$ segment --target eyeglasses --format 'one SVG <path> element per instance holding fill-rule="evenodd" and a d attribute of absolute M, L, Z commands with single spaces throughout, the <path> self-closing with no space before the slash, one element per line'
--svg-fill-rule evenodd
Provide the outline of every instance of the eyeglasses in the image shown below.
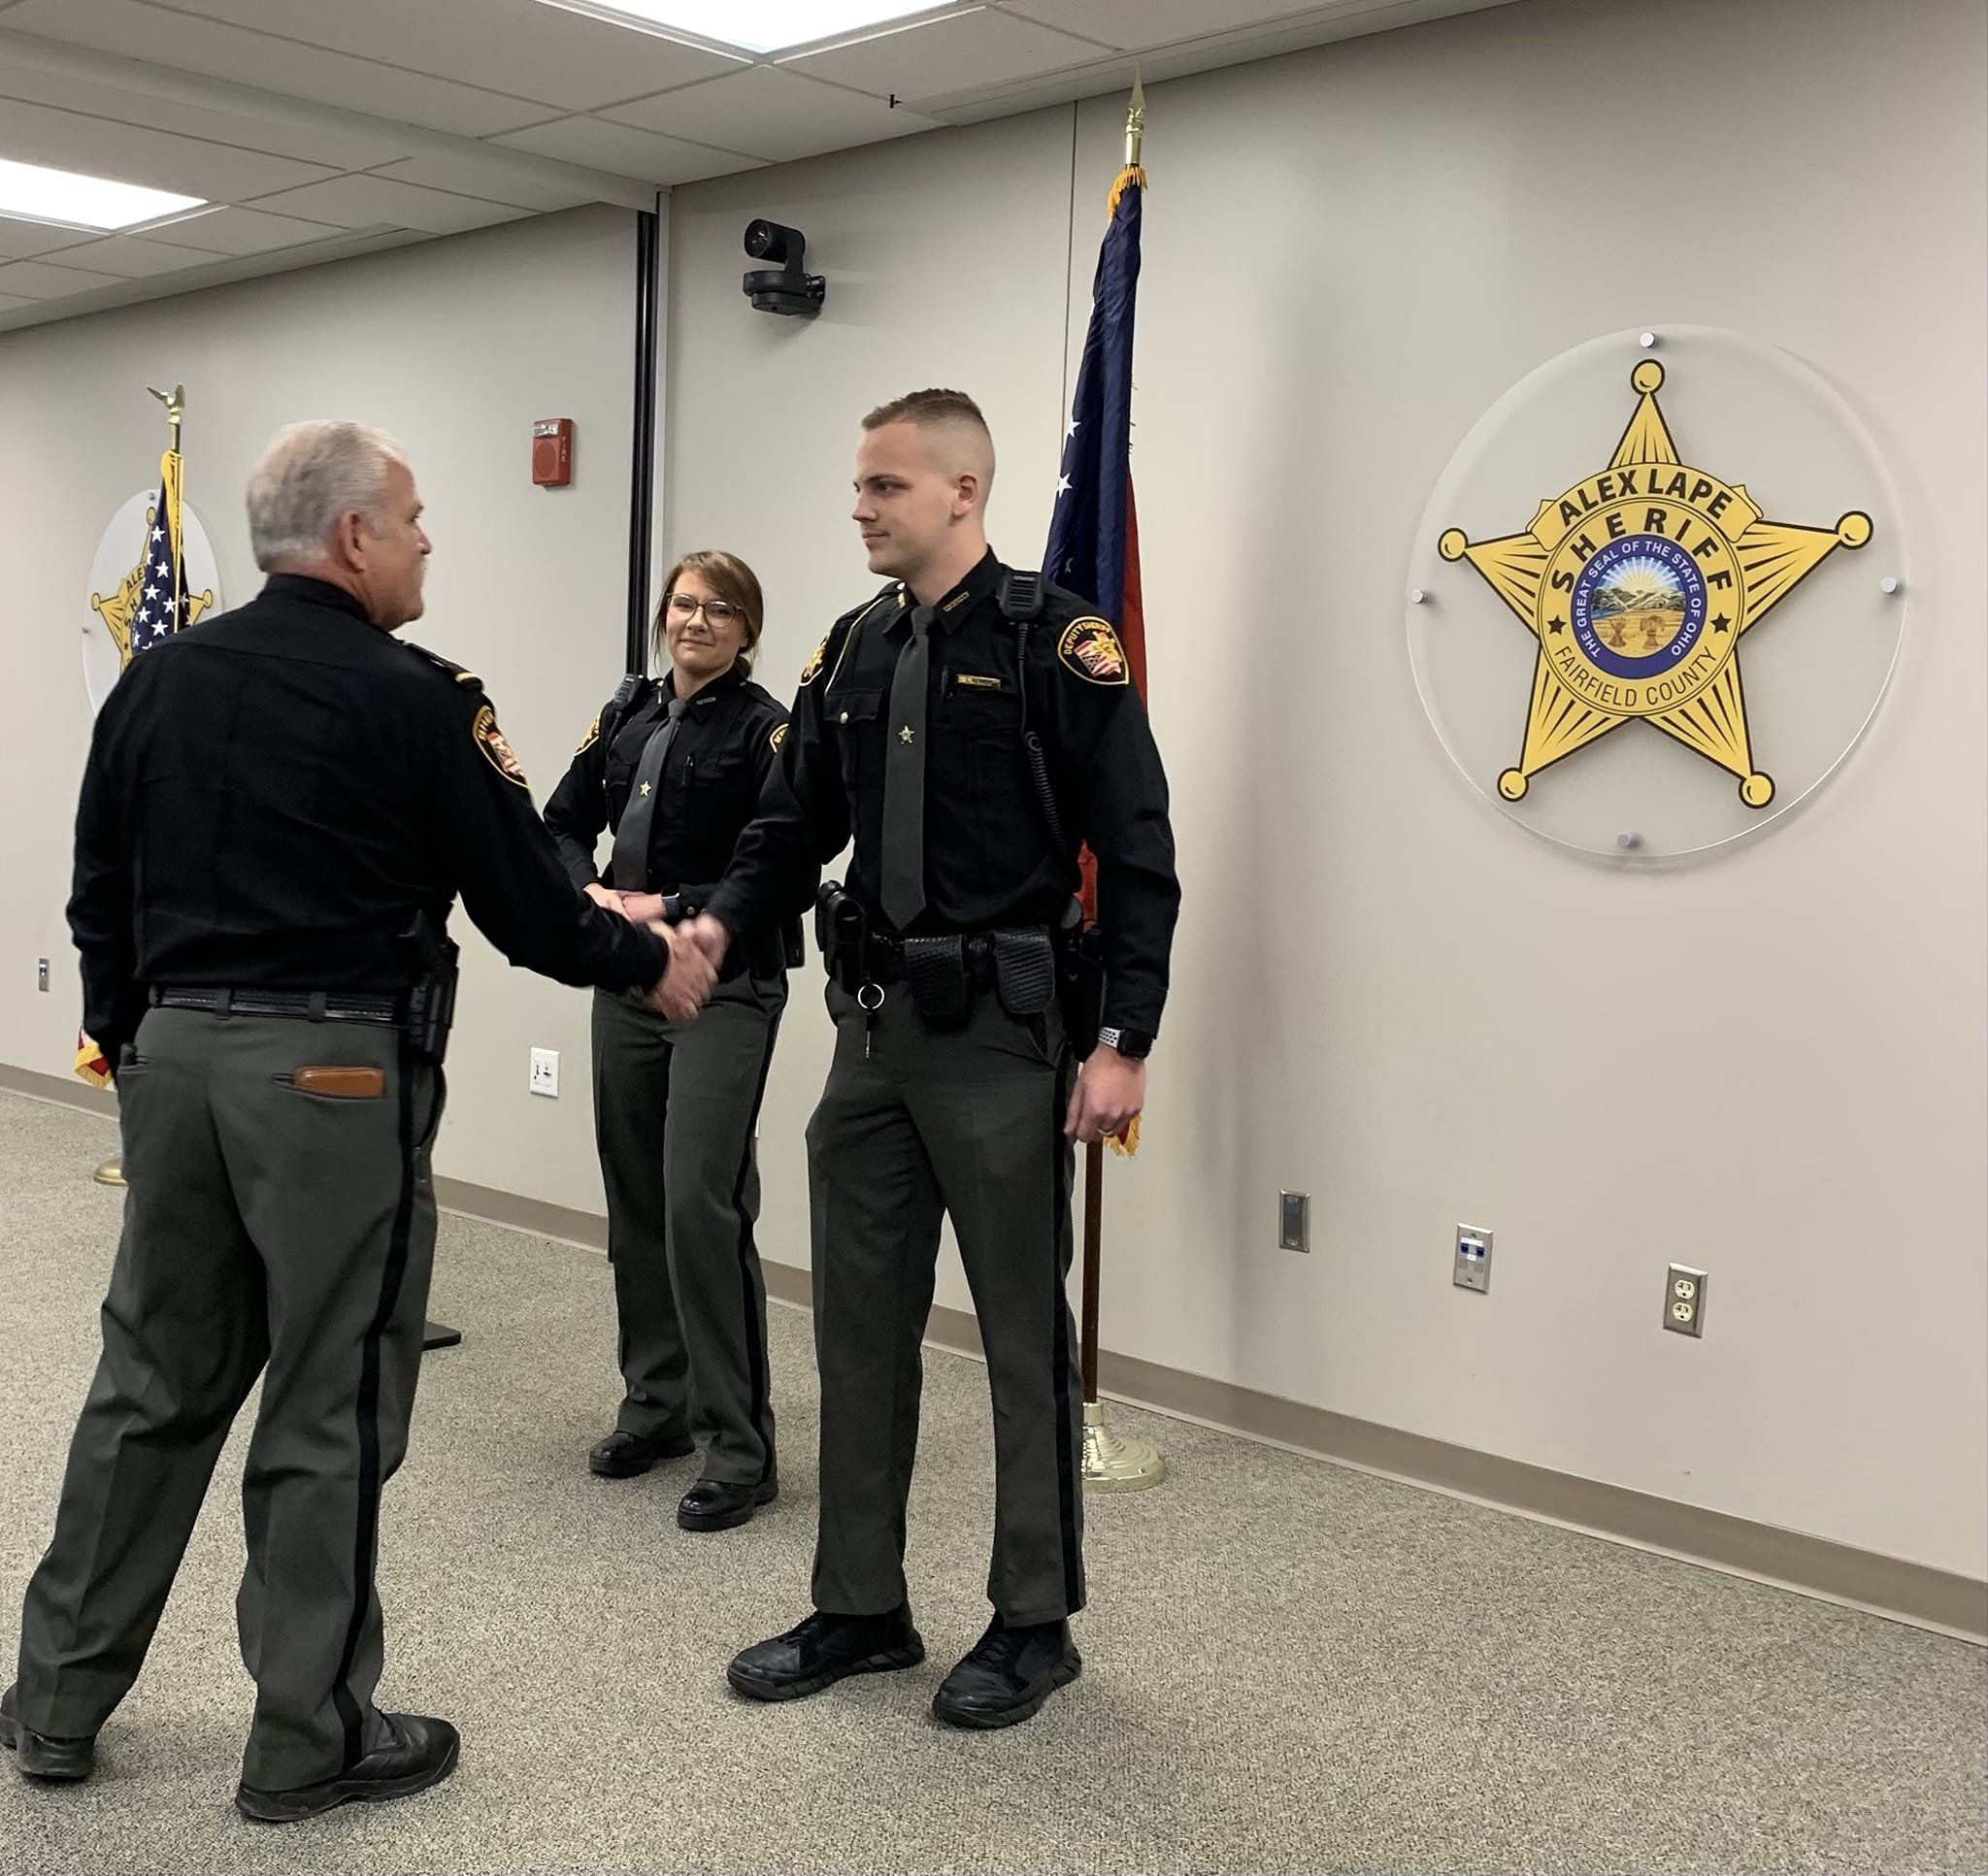
<path fill-rule="evenodd" d="M 686 622 L 702 610 L 708 624 L 721 628 L 739 616 L 738 609 L 721 599 L 697 600 L 686 594 L 675 593 L 669 597 L 668 609 L 675 619 Z"/>

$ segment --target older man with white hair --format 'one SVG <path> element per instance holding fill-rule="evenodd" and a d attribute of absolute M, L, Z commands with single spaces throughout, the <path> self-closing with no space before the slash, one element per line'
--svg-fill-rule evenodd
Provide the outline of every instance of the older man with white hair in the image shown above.
<path fill-rule="evenodd" d="M 348 1800 L 404 1796 L 448 1775 L 460 1743 L 446 1720 L 378 1710 L 383 1633 L 375 1578 L 380 1492 L 405 1455 L 436 1232 L 428 1154 L 444 1106 L 441 1062 L 454 979 L 446 921 L 454 898 L 511 961 L 572 984 L 646 988 L 659 1012 L 683 1021 L 711 990 L 712 969 L 696 951 L 593 905 L 573 886 L 476 676 L 391 636 L 420 613 L 428 543 L 412 471 L 392 439 L 365 424 L 315 421 L 284 429 L 254 470 L 247 492 L 251 543 L 268 583 L 248 606 L 181 633 L 132 664 L 98 716 L 82 788 L 70 920 L 82 962 L 85 1026 L 116 1066 L 129 1198 L 102 1318 L 103 1353 L 75 1434 L 50 1544 L 25 1594 L 17 1683 L 0 1700 L 0 1739 L 29 1777 L 74 1781 L 93 1769 L 96 1733 L 136 1679 L 231 1423 L 259 1376 L 264 1390 L 243 1479 L 248 1562 L 238 1599 L 241 1650 L 258 1692 L 236 1804 L 252 1820 L 292 1822 Z"/>

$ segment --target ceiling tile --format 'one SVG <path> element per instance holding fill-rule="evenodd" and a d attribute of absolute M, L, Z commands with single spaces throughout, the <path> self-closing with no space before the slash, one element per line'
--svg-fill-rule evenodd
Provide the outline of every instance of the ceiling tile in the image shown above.
<path fill-rule="evenodd" d="M 529 0 L 174 0 L 184 11 L 234 23 L 579 112 L 717 75 L 744 61 Z"/>
<path fill-rule="evenodd" d="M 301 55 L 294 41 L 129 0 L 22 0 L 0 16 L 3 26 L 175 68 L 462 135 L 483 136 L 544 117 L 544 105 L 402 70 L 381 59 L 361 59 L 323 49 Z"/>
<path fill-rule="evenodd" d="M 219 251 L 170 246 L 131 236 L 114 236 L 62 253 L 55 258 L 61 266 L 91 270 L 126 278 L 144 278 L 176 272 L 225 257 Z"/>
<path fill-rule="evenodd" d="M 624 123 L 707 144 L 745 149 L 770 161 L 783 161 L 933 128 L 936 122 L 901 107 L 894 110 L 884 100 L 774 67 L 758 66 L 614 109 L 603 115 Z"/>
<path fill-rule="evenodd" d="M 437 234 L 457 232 L 517 218 L 526 212 L 502 204 L 366 175 L 345 176 L 257 199 L 256 205 L 280 214 L 294 214 L 353 228 L 381 225 L 414 228 Z"/>
<path fill-rule="evenodd" d="M 381 177 L 538 211 L 550 211 L 577 206 L 596 199 L 585 189 L 512 173 L 508 165 L 498 162 L 480 162 L 474 154 L 463 156 L 422 154 L 372 171 Z"/>
<path fill-rule="evenodd" d="M 1084 63 L 1102 55 L 1098 46 L 1022 18 L 983 8 L 883 33 L 852 44 L 781 61 L 783 69 L 825 79 L 883 97 L 894 95 L 909 101 L 1028 78 Z"/>
<path fill-rule="evenodd" d="M 324 166 L 295 162 L 289 159 L 10 100 L 0 110 L 0 156 L 153 186 L 212 201 L 224 201 L 322 179 L 335 173 Z"/>
<path fill-rule="evenodd" d="M 41 260 L 24 260 L 0 265 L 0 293 L 39 300 L 56 299 L 101 286 L 118 284 L 124 277 L 64 266 Z"/>
<path fill-rule="evenodd" d="M 245 256 L 297 247 L 346 233 L 342 226 L 277 214 L 229 206 L 198 214 L 176 221 L 146 229 L 146 240 L 160 245 L 178 245 L 201 251 Z"/>
<path fill-rule="evenodd" d="M 758 167 L 757 159 L 590 116 L 580 115 L 487 140 L 497 144 L 668 186 Z"/>
<path fill-rule="evenodd" d="M 96 239 L 92 233 L 9 217 L 0 217 L 0 261 L 30 257 L 75 247 Z"/>
<path fill-rule="evenodd" d="M 1002 10 L 1120 49 L 1139 50 L 1229 32 L 1298 15 L 1330 15 L 1342 7 L 1294 4 L 1292 0 L 997 0 Z"/>
<path fill-rule="evenodd" d="M 336 169 L 358 169 L 385 163 L 406 152 L 409 146 L 386 139 L 326 130 L 310 124 L 191 105 L 142 91 L 145 66 L 130 66 L 131 88 L 49 70 L 20 59 L 0 67 L 0 94 L 116 122 L 141 125 L 244 148 L 268 152 Z M 5 14 L 0 12 L 0 31 L 8 25 Z"/>

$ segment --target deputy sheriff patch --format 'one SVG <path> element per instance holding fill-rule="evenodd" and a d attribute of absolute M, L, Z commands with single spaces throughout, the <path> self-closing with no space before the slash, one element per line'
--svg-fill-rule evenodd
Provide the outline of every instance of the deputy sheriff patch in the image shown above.
<path fill-rule="evenodd" d="M 1075 620 L 1065 629 L 1058 645 L 1058 659 L 1078 677 L 1102 686 L 1124 686 L 1130 683 L 1129 661 L 1112 627 L 1102 618 L 1087 617 Z"/>
<path fill-rule="evenodd" d="M 576 755 L 583 753 L 599 739 L 601 728 L 601 718 L 597 715 L 580 741 L 575 752 Z"/>
<path fill-rule="evenodd" d="M 800 676 L 800 686 L 805 689 L 817 677 L 823 667 L 830 638 L 826 635 L 808 661 Z"/>
<path fill-rule="evenodd" d="M 788 734 L 789 724 L 782 722 L 773 727 L 769 735 L 769 745 L 776 753 L 780 749 Z"/>
<path fill-rule="evenodd" d="M 498 727 L 492 708 L 485 704 L 479 709 L 472 728 L 473 739 L 487 761 L 508 780 L 522 788 L 529 788 L 528 781 L 510 744 Z"/>

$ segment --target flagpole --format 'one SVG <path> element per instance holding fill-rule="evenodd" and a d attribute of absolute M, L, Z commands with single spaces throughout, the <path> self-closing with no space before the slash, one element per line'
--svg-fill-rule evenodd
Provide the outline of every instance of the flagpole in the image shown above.
<path fill-rule="evenodd" d="M 1106 1424 L 1098 1390 L 1099 1314 L 1102 1268 L 1103 1182 L 1105 1156 L 1103 1141 L 1092 1141 L 1086 1149 L 1083 1272 L 1079 1350 L 1084 1404 L 1080 1472 L 1085 1486 L 1096 1492 L 1143 1491 L 1162 1482 L 1168 1473 L 1165 1458 L 1152 1442 L 1117 1435 Z M 1119 192 L 1130 181 L 1141 181 L 1141 158 L 1145 111 L 1144 91 L 1135 67 L 1135 82 L 1126 116 L 1124 171 L 1110 200 L 1115 216 Z"/>

